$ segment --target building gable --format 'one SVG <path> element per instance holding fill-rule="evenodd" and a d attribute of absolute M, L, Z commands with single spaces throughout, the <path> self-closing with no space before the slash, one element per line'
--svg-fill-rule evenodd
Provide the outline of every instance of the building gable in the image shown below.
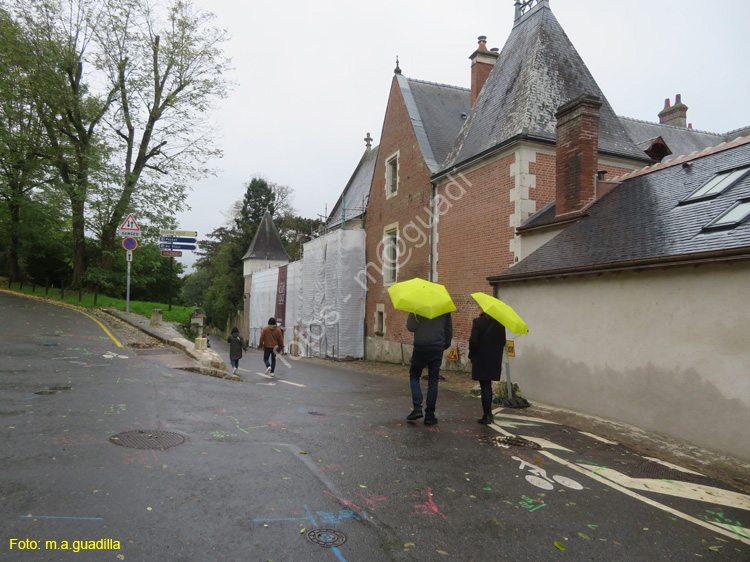
<path fill-rule="evenodd" d="M 644 162 L 651 161 L 633 142 L 584 63 L 550 9 L 548 1 L 544 0 L 518 19 L 496 63 L 466 120 L 450 152 L 441 166 L 441 173 L 466 163 L 517 138 L 555 143 L 555 112 L 563 104 L 581 95 L 590 94 L 602 99 L 599 145 L 599 152 Z"/>

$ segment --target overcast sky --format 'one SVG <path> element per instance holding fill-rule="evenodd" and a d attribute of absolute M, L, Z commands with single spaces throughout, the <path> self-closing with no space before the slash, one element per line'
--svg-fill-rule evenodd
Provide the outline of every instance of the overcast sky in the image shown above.
<path fill-rule="evenodd" d="M 180 230 L 197 230 L 200 238 L 226 222 L 225 214 L 233 203 L 244 195 L 243 184 L 258 174 L 273 182 L 290 186 L 294 193 L 293 205 L 300 216 L 315 218 L 332 209 L 365 149 L 364 137 L 368 131 L 378 144 L 397 55 L 405 77 L 465 87 L 470 87 L 470 55 L 476 48 L 478 35 L 488 36 L 488 48 L 502 48 L 513 26 L 515 0 L 499 0 L 471 3 L 444 0 L 382 0 L 375 2 L 332 0 L 271 2 L 267 1 L 195 0 L 197 5 L 217 15 L 217 25 L 228 30 L 231 40 L 224 45 L 234 67 L 231 77 L 238 85 L 213 115 L 222 132 L 219 141 L 225 156 L 213 164 L 221 170 L 217 176 L 195 182 L 188 202 L 192 210 L 178 216 Z M 688 108 L 688 121 L 698 130 L 724 132 L 750 125 L 750 66 L 746 23 L 750 20 L 750 3 L 745 0 L 621 0 L 550 0 L 550 7 L 617 114 L 656 123 L 665 99 L 680 93 Z M 184 252 L 180 261 L 188 266 L 195 260 L 192 252 Z"/>

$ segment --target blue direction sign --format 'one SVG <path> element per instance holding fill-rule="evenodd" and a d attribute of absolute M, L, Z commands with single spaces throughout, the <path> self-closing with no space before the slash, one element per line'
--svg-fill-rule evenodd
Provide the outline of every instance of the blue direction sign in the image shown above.
<path fill-rule="evenodd" d="M 159 245 L 159 249 L 176 250 L 197 250 L 197 245 L 185 244 L 161 243 Z"/>
<path fill-rule="evenodd" d="M 194 238 L 190 237 L 164 236 L 160 236 L 159 241 L 162 242 L 178 243 L 191 244 L 195 244 L 197 240 Z"/>

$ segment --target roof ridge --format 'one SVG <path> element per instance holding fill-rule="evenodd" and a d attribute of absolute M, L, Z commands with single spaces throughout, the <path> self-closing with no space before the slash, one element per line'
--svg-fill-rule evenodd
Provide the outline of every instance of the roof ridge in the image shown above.
<path fill-rule="evenodd" d="M 423 80 L 412 78 L 406 77 L 407 80 L 413 82 L 444 87 L 470 92 L 472 89 L 468 88 L 441 83 Z"/>
<path fill-rule="evenodd" d="M 635 122 L 658 126 L 673 129 L 683 130 L 706 134 L 709 134 L 721 137 L 723 137 L 730 133 L 720 133 L 709 131 L 666 124 L 629 117 L 625 116 L 617 115 L 618 119 L 623 119 Z M 741 130 L 745 127 L 739 127 L 741 128 L 735 130 Z"/>
<path fill-rule="evenodd" d="M 727 132 L 724 136 L 728 136 L 736 132 L 745 130 L 750 129 L 750 125 L 745 125 L 747 126 L 739 127 L 737 128 Z"/>
<path fill-rule="evenodd" d="M 609 181 L 616 181 L 621 182 L 631 178 L 661 170 L 706 156 L 720 152 L 746 144 L 750 144 L 750 136 L 744 136 L 728 141 L 723 142 L 718 145 L 677 157 L 666 162 L 662 162 L 639 169 L 613 178 Z"/>

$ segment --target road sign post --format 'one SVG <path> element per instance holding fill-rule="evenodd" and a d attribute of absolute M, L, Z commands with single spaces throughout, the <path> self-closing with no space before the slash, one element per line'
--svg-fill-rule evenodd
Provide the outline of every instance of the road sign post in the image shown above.
<path fill-rule="evenodd" d="M 126 295 L 126 313 L 129 313 L 130 290 L 131 265 L 131 260 L 127 260 L 127 272 Z"/>

